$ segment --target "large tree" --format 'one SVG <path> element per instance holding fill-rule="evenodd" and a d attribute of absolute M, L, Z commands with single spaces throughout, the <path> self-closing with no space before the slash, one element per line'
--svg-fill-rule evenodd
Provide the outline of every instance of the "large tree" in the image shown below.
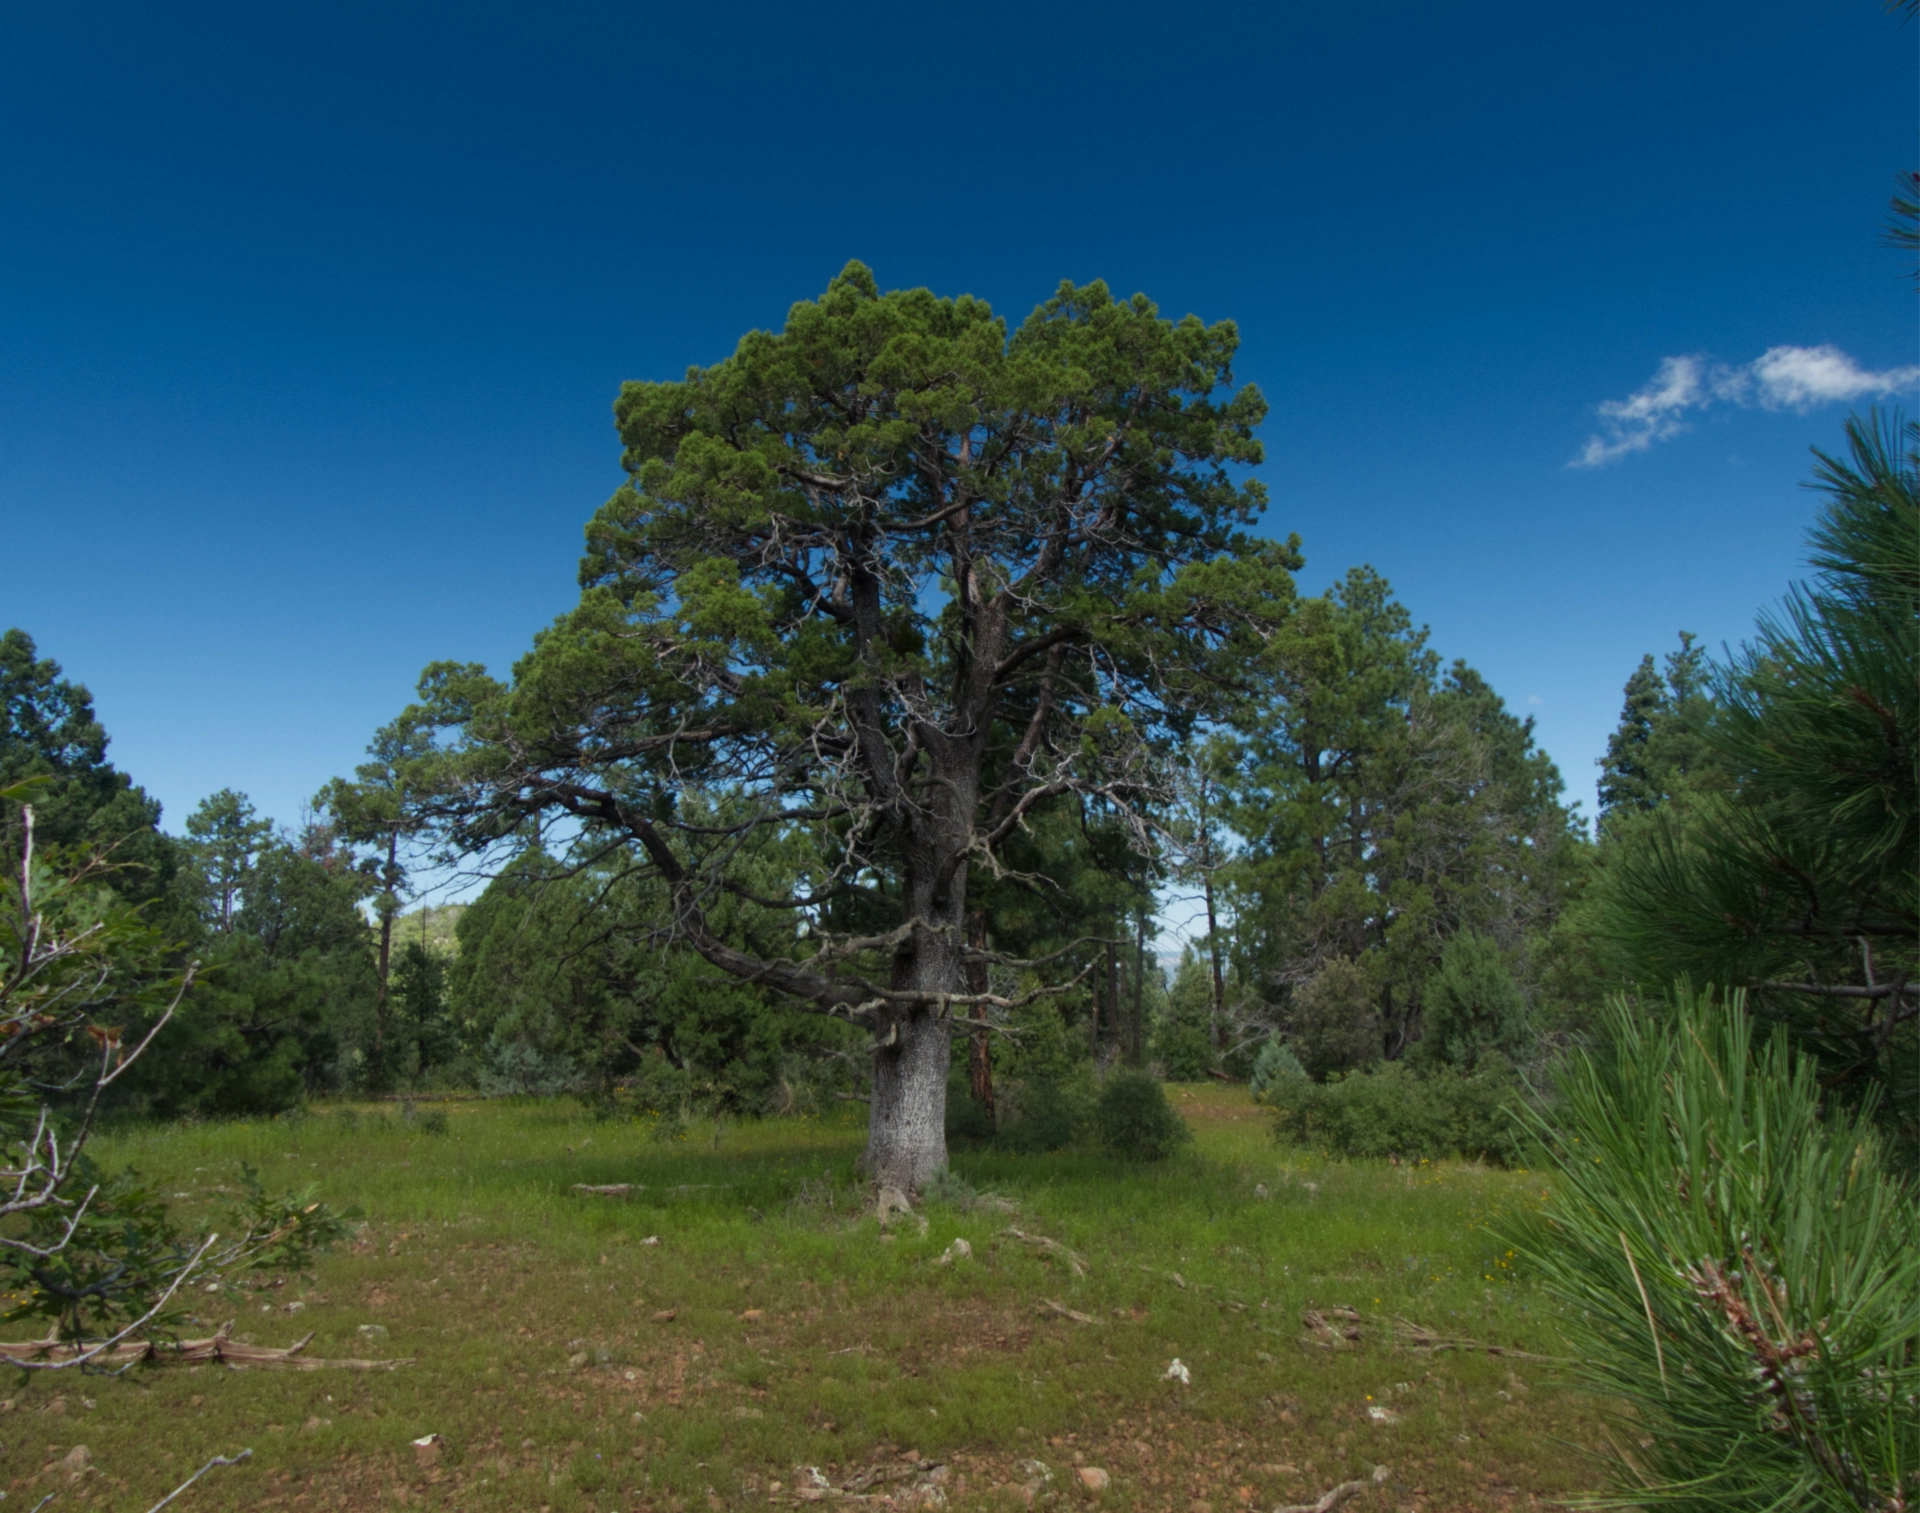
<path fill-rule="evenodd" d="M 628 383 L 615 406 L 630 479 L 590 522 L 580 605 L 541 635 L 505 685 L 463 666 L 428 670 L 425 714 L 446 729 L 460 834 L 471 844 L 564 816 L 580 849 L 621 854 L 665 881 L 672 932 L 725 972 L 778 989 L 796 1008 L 852 1019 L 874 1037 L 868 1166 L 876 1180 L 911 1190 L 945 1165 L 943 1115 L 952 1028 L 996 1002 L 968 972 L 984 948 L 967 940 L 969 872 L 995 869 L 1032 810 L 1064 796 L 1121 820 L 1158 789 L 1158 755 L 1254 666 L 1263 633 L 1288 613 L 1298 547 L 1247 536 L 1265 495 L 1241 470 L 1260 461 L 1258 391 L 1233 384 L 1234 326 L 1162 319 L 1145 296 L 1116 301 L 1103 284 L 1064 286 L 1013 333 L 981 300 L 879 290 L 867 268 L 851 263 L 820 299 L 794 305 L 783 331 L 749 333 L 730 358 L 676 382 Z M 796 919 L 791 949 L 758 953 L 727 941 L 708 921 L 716 898 L 751 891 L 730 866 L 758 831 L 808 828 L 821 863 L 791 897 L 756 900 Z"/>

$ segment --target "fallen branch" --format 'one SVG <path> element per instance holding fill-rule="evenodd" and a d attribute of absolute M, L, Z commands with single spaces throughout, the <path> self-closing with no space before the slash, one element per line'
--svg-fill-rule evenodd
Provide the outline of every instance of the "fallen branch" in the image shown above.
<path fill-rule="evenodd" d="M 231 1457 L 215 1456 L 178 1487 L 153 1506 L 147 1513 L 158 1513 L 212 1469 L 234 1465 L 249 1458 L 252 1452 L 249 1446 Z"/>
<path fill-rule="evenodd" d="M 1038 1307 L 1079 1323 L 1091 1325 L 1098 1321 L 1094 1318 L 1084 1313 L 1071 1309 L 1056 1301 L 1044 1298 L 1039 1300 Z"/>
<path fill-rule="evenodd" d="M 1368 1490 L 1368 1483 L 1357 1481 L 1349 1481 L 1333 1487 L 1312 1504 L 1300 1504 L 1277 1507 L 1273 1513 L 1332 1513 L 1352 1498 Z"/>
<path fill-rule="evenodd" d="M 61 1364 L 84 1360 L 122 1366 L 143 1363 L 223 1364 L 236 1369 L 252 1368 L 305 1370 L 332 1369 L 372 1370 L 391 1369 L 410 1363 L 410 1358 L 389 1360 L 321 1359 L 300 1354 L 314 1336 L 310 1333 L 286 1348 L 263 1347 L 231 1340 L 232 1320 L 204 1339 L 173 1342 L 127 1341 L 103 1349 L 97 1344 L 63 1342 L 56 1338 L 24 1342 L 0 1342 L 0 1361 L 10 1365 Z"/>
<path fill-rule="evenodd" d="M 1010 1225 L 1002 1233 L 1035 1246 L 1048 1253 L 1056 1254 L 1063 1258 L 1077 1277 L 1087 1275 L 1088 1269 L 1086 1261 L 1070 1248 L 1047 1237 L 1030 1234 Z"/>
<path fill-rule="evenodd" d="M 1302 1321 L 1308 1332 L 1300 1337 L 1302 1343 L 1330 1350 L 1351 1349 L 1362 1340 L 1360 1316 L 1356 1310 L 1344 1307 L 1330 1307 L 1323 1311 L 1309 1308 L 1303 1311 Z"/>
<path fill-rule="evenodd" d="M 1436 1331 L 1396 1315 L 1393 1321 L 1394 1343 L 1402 1348 L 1438 1352 L 1456 1350 L 1510 1358 L 1569 1364 L 1565 1358 L 1542 1355 L 1510 1347 L 1459 1337 L 1443 1337 Z"/>
<path fill-rule="evenodd" d="M 580 1194 L 607 1197 L 625 1197 L 632 1193 L 646 1190 L 643 1184 L 625 1184 L 593 1185 L 581 1183 L 572 1184 L 572 1191 Z"/>

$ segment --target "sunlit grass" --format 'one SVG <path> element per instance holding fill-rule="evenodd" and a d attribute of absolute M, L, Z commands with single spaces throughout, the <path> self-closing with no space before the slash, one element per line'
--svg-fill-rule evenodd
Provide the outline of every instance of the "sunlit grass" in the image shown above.
<path fill-rule="evenodd" d="M 959 1200 L 928 1202 L 925 1233 L 908 1220 L 883 1237 L 852 1178 L 862 1132 L 849 1118 L 694 1126 L 666 1140 L 653 1122 L 597 1122 L 574 1104 L 449 1103 L 445 1133 L 426 1133 L 394 1112 L 117 1132 L 98 1154 L 149 1173 L 187 1215 L 211 1215 L 244 1161 L 276 1188 L 318 1183 L 331 1202 L 359 1204 L 369 1221 L 355 1244 L 280 1288 L 194 1298 L 200 1321 L 277 1345 L 314 1330 L 313 1356 L 411 1358 L 397 1372 L 251 1372 L 164 1367 L 117 1380 L 17 1376 L 0 1419 L 9 1501 L 142 1509 L 211 1455 L 251 1446 L 254 1459 L 200 1483 L 177 1507 L 593 1509 L 754 1505 L 790 1495 L 797 1467 L 819 1466 L 831 1481 L 909 1451 L 949 1465 L 941 1490 L 951 1506 L 1017 1506 L 1039 1460 L 1054 1474 L 1040 1496 L 1084 1501 L 1075 1459 L 1110 1472 L 1107 1507 L 1270 1506 L 1390 1467 L 1369 1507 L 1486 1508 L 1581 1490 L 1591 1412 L 1531 1360 L 1394 1350 L 1384 1327 L 1397 1314 L 1454 1335 L 1550 1355 L 1558 1345 L 1552 1316 L 1482 1225 L 1541 1199 L 1540 1177 L 1458 1164 L 1341 1163 L 1278 1147 L 1242 1088 L 1174 1089 L 1200 1138 L 1166 1166 L 1130 1169 L 1098 1156 L 956 1153 Z M 1303 1308 L 1356 1307 L 1366 1332 L 1358 1349 L 1332 1353 L 1300 1343 Z M 1010 1224 L 1079 1252 L 1087 1272 L 1003 1233 Z M 573 1183 L 645 1185 L 627 1200 L 579 1197 Z M 95 1469 L 70 1485 L 61 1461 L 82 1442 Z M 446 1440 L 436 1464 L 421 1464 L 409 1442 L 434 1432 Z M 971 1260 L 936 1264 L 956 1237 L 972 1244 Z M 1190 1386 L 1163 1377 L 1175 1356 L 1191 1369 Z"/>

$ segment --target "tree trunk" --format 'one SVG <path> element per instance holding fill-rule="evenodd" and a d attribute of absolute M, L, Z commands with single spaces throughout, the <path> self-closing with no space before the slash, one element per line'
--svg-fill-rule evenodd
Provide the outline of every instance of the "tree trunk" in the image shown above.
<path fill-rule="evenodd" d="M 1204 875 L 1204 891 L 1211 973 L 1213 1043 L 1216 1052 L 1223 1052 L 1225 1048 L 1224 997 L 1224 981 L 1222 955 L 1218 935 L 1212 872 L 1210 868 Z"/>
<path fill-rule="evenodd" d="M 970 1088 L 973 1097 L 991 1117 L 996 1109 L 989 1035 L 985 1028 L 977 1028 L 971 1033 L 969 1062 Z M 969 914 L 968 944 L 977 951 L 984 951 L 987 941 L 985 909 L 977 909 Z M 986 993 L 990 984 L 986 961 L 976 959 L 968 963 L 969 991 L 977 995 Z M 984 1017 L 984 1006 L 976 1004 L 971 1011 L 974 1017 Z"/>
<path fill-rule="evenodd" d="M 1122 995 L 1117 949 L 1114 939 L 1110 934 L 1106 948 L 1108 996 L 1108 1021 L 1110 1038 L 1116 1050 L 1124 1048 L 1124 1022 L 1121 1011 Z"/>
<path fill-rule="evenodd" d="M 947 1166 L 944 1126 L 946 1088 L 950 1057 L 950 1022 L 925 1009 L 916 1009 L 893 1022 L 888 1039 L 875 1046 L 870 1108 L 869 1141 L 864 1161 L 868 1176 L 879 1185 L 912 1195 Z"/>
<path fill-rule="evenodd" d="M 397 848 L 398 828 L 390 829 L 386 866 L 383 876 L 384 894 L 381 912 L 377 965 L 377 984 L 374 1033 L 374 1062 L 378 1075 L 384 1078 L 384 1046 L 389 1015 L 389 982 L 394 913 L 397 908 Z"/>
<path fill-rule="evenodd" d="M 1146 927 L 1147 919 L 1145 908 L 1136 911 L 1136 954 L 1132 997 L 1131 1058 L 1133 1064 L 1138 1065 L 1144 1063 L 1144 1031 L 1143 998 L 1145 967 Z"/>
<path fill-rule="evenodd" d="M 1096 973 L 1091 979 L 1089 997 L 1089 1045 L 1090 1057 L 1097 1062 L 1099 1051 L 1099 1029 L 1101 998 L 1101 987 Z M 1096 956 L 1096 968 L 1099 961 Z"/>
<path fill-rule="evenodd" d="M 874 1046 L 868 1145 L 862 1162 L 874 1183 L 911 1195 L 946 1167 L 945 1106 L 951 1047 L 951 1011 L 927 1007 L 898 1010 Z M 957 945 L 963 916 L 952 904 L 964 901 L 964 868 L 959 868 L 948 897 L 914 910 L 915 916 L 947 927 L 916 930 L 896 956 L 892 976 L 895 987 L 938 993 L 966 993 L 966 977 Z"/>

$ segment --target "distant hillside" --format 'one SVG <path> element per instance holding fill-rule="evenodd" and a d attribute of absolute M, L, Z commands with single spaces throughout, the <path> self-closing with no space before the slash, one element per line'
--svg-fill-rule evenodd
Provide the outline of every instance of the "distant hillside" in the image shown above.
<path fill-rule="evenodd" d="M 423 942 L 431 952 L 444 955 L 458 954 L 458 943 L 455 930 L 458 921 L 469 905 L 456 903 L 438 906 L 424 906 L 402 913 L 394 921 L 393 948 L 396 953 L 408 942 Z M 377 941 L 378 929 L 376 921 L 371 927 Z"/>

